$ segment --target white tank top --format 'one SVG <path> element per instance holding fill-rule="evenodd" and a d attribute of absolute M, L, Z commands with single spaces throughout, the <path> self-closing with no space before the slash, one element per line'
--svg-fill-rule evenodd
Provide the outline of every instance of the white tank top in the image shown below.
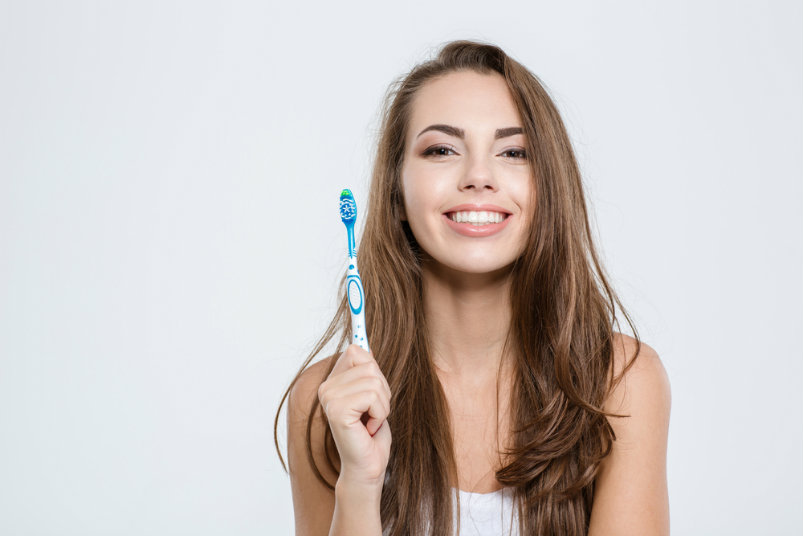
<path fill-rule="evenodd" d="M 514 508 L 512 488 L 504 488 L 494 492 L 482 494 L 459 490 L 460 510 L 460 527 L 459 536 L 513 536 L 518 534 L 518 515 Z M 457 505 L 453 504 L 454 522 L 455 531 L 457 527 Z"/>
<path fill-rule="evenodd" d="M 460 510 L 460 531 L 457 533 L 457 496 L 453 494 L 453 527 L 457 536 L 518 536 L 518 514 L 514 508 L 512 488 L 504 488 L 494 492 L 481 494 L 459 490 Z M 383 531 L 383 535 L 388 535 L 391 529 L 390 525 Z"/>

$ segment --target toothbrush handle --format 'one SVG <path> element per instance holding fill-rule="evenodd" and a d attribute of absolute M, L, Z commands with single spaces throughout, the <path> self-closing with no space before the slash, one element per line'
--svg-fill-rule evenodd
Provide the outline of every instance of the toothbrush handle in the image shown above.
<path fill-rule="evenodd" d="M 363 287 L 357 267 L 356 258 L 350 257 L 347 275 L 346 289 L 348 301 L 351 313 L 352 329 L 353 336 L 350 343 L 356 344 L 366 351 L 370 351 L 365 326 L 364 299 L 364 294 Z"/>

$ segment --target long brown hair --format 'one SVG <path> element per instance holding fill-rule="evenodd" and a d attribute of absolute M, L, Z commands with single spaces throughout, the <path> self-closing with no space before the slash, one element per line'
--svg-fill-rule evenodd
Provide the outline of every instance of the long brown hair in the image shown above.
<path fill-rule="evenodd" d="M 381 500 L 382 526 L 392 534 L 449 534 L 452 530 L 452 488 L 456 471 L 447 403 L 432 362 L 422 301 L 421 253 L 408 225 L 401 220 L 403 201 L 400 178 L 412 100 L 418 90 L 434 78 L 459 70 L 500 74 L 506 81 L 522 121 L 537 196 L 527 245 L 511 271 L 512 319 L 506 344 L 514 358 L 510 416 L 511 444 L 503 453 L 504 465 L 495 472 L 498 482 L 514 489 L 522 534 L 559 535 L 586 535 L 588 527 L 596 477 L 602 459 L 609 454 L 615 436 L 601 405 L 632 362 L 614 379 L 612 366 L 614 326 L 618 326 L 617 307 L 630 326 L 636 340 L 636 356 L 640 345 L 635 326 L 608 282 L 593 243 L 579 170 L 567 132 L 557 109 L 539 79 L 496 46 L 468 41 L 446 43 L 435 58 L 420 65 L 393 84 L 386 98 L 358 261 L 365 290 L 367 333 L 377 361 L 393 392 L 388 420 L 394 437 Z M 276 414 L 275 441 L 281 459 L 276 431 L 281 408 L 293 386 L 314 357 L 339 334 L 337 349 L 341 352 L 352 335 L 345 292 L 341 284 L 339 309 L 284 395 Z M 326 419 L 316 398 L 310 410 L 307 431 L 307 450 L 320 480 L 332 489 L 312 457 L 311 429 L 314 412 Z M 336 473 L 337 453 L 328 426 L 324 442 L 328 466 Z"/>

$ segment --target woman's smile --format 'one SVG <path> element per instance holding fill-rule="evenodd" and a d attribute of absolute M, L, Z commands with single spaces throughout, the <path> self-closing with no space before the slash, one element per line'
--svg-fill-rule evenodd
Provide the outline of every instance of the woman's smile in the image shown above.
<path fill-rule="evenodd" d="M 448 226 L 459 234 L 471 237 L 483 237 L 493 235 L 503 230 L 509 222 L 511 217 L 510 212 L 495 205 L 472 205 L 464 204 L 450 209 L 443 215 Z"/>

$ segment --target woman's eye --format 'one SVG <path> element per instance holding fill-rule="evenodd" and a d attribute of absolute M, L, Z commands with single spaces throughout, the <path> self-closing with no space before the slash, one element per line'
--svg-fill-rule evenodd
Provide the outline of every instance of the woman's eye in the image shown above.
<path fill-rule="evenodd" d="M 502 155 L 510 158 L 519 159 L 526 159 L 526 151 L 523 149 L 511 149 L 503 152 Z"/>
<path fill-rule="evenodd" d="M 443 145 L 439 145 L 428 148 L 424 151 L 423 156 L 448 156 L 456 153 L 451 147 Z"/>

